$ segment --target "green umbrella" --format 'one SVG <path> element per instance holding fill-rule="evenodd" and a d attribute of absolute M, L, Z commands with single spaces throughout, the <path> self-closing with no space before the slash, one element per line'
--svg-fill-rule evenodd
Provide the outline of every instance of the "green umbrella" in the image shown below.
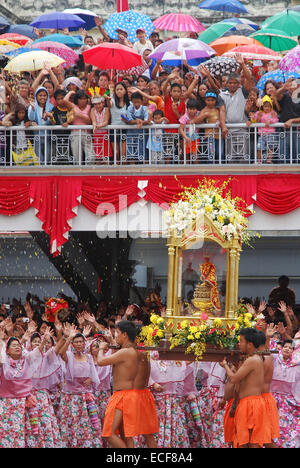
<path fill-rule="evenodd" d="M 207 44 L 208 44 L 219 38 L 225 33 L 234 27 L 236 27 L 236 24 L 227 22 L 226 23 L 222 22 L 219 22 L 214 24 L 209 27 L 199 35 L 198 39 L 202 41 Z"/>
<path fill-rule="evenodd" d="M 249 36 L 257 40 L 263 45 L 268 48 L 278 52 L 286 51 L 291 49 L 297 46 L 297 41 L 293 39 L 293 38 L 290 34 L 280 30 L 269 28 L 264 28 L 254 33 Z"/>
<path fill-rule="evenodd" d="M 262 29 L 269 28 L 273 28 L 278 29 L 287 33 L 293 36 L 298 36 L 300 29 L 300 12 L 292 10 L 286 9 L 267 19 L 262 23 L 261 27 Z"/>

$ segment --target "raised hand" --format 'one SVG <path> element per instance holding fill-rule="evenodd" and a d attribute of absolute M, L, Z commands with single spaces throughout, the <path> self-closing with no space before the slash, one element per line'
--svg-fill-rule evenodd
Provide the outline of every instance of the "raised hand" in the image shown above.
<path fill-rule="evenodd" d="M 273 323 L 271 323 L 267 325 L 266 332 L 266 336 L 270 338 L 274 336 L 274 334 L 278 331 L 277 326 Z"/>
<path fill-rule="evenodd" d="M 85 337 L 88 337 L 90 334 L 92 330 L 92 327 L 90 325 L 86 325 L 85 327 L 84 325 L 83 331 L 84 332 L 82 332 Z"/>
<path fill-rule="evenodd" d="M 246 305 L 247 311 L 253 315 L 256 315 L 256 311 L 253 305 L 249 303 L 247 304 Z"/>
<path fill-rule="evenodd" d="M 258 311 L 259 313 L 263 312 L 266 308 L 266 302 L 265 300 L 261 300 L 259 304 Z"/>

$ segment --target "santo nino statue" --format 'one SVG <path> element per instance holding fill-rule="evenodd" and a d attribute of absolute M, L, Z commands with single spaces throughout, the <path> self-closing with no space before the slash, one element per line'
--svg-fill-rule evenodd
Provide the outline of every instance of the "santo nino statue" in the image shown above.
<path fill-rule="evenodd" d="M 219 316 L 221 308 L 217 284 L 217 279 L 215 265 L 210 262 L 210 258 L 208 256 L 204 256 L 204 263 L 199 265 L 200 273 L 200 278 L 202 282 L 197 284 L 194 292 L 194 296 L 192 300 L 191 310 L 195 316 L 200 315 L 204 312 L 204 313 L 211 314 L 215 316 Z"/>

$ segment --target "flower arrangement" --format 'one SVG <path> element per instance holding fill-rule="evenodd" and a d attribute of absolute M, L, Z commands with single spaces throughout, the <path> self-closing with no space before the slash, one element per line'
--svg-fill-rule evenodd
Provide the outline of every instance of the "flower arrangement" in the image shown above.
<path fill-rule="evenodd" d="M 232 198 L 230 190 L 227 187 L 231 179 L 225 182 L 221 185 L 217 185 L 217 181 L 204 178 L 196 188 L 188 188 L 181 194 L 181 198 L 177 203 L 172 203 L 169 210 L 165 212 L 165 219 L 168 230 L 174 230 L 180 235 L 196 220 L 201 218 L 205 213 L 220 230 L 222 235 L 225 240 L 230 240 L 236 236 L 244 242 L 249 242 L 250 236 L 247 219 L 245 216 L 245 202 L 239 197 Z"/>
<path fill-rule="evenodd" d="M 213 348 L 220 348 L 233 349 L 238 345 L 240 337 L 240 331 L 242 328 L 255 327 L 259 317 L 249 312 L 244 304 L 239 304 L 238 308 L 236 312 L 237 319 L 235 324 L 229 324 L 218 318 L 213 318 L 203 313 L 199 318 L 191 321 L 184 319 L 177 324 L 177 328 L 175 331 L 172 323 L 168 323 L 164 318 L 152 313 L 150 318 L 151 324 L 142 328 L 140 335 L 140 340 L 150 346 L 158 346 L 161 340 L 166 338 L 167 333 L 171 335 L 170 339 L 170 349 L 181 347 L 185 348 L 185 352 L 188 354 L 192 353 L 196 356 L 196 360 L 201 360 L 208 347 Z"/>

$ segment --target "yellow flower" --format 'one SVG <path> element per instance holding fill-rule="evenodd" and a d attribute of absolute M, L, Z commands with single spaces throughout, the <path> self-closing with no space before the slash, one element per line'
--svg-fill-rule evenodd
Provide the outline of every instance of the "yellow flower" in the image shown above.
<path fill-rule="evenodd" d="M 246 328 L 250 328 L 251 326 L 251 324 L 249 320 L 247 319 L 245 319 L 244 324 L 244 325 Z"/>
<path fill-rule="evenodd" d="M 242 324 L 244 319 L 243 320 L 243 316 L 239 316 L 237 320 L 238 323 L 241 324 Z"/>
<path fill-rule="evenodd" d="M 160 324 L 164 322 L 164 319 L 161 317 L 160 316 L 157 320 L 157 324 Z"/>
<path fill-rule="evenodd" d="M 202 332 L 206 330 L 207 328 L 207 326 L 205 325 L 200 325 L 199 327 L 199 331 Z"/>
<path fill-rule="evenodd" d="M 190 326 L 189 330 L 190 330 L 191 333 L 196 333 L 197 331 L 197 327 L 195 326 Z"/>
<path fill-rule="evenodd" d="M 201 335 L 200 332 L 196 332 L 198 333 L 195 333 L 195 338 L 198 339 L 202 336 Z"/>
<path fill-rule="evenodd" d="M 157 315 L 153 314 L 152 314 L 150 318 L 151 323 L 156 324 L 157 322 Z"/>
<path fill-rule="evenodd" d="M 189 339 L 187 340 L 194 340 L 194 336 L 190 334 L 189 334 L 187 338 Z"/>
<path fill-rule="evenodd" d="M 189 321 L 185 320 L 181 322 L 181 328 L 183 328 L 184 329 L 188 327 L 188 322 Z"/>
<path fill-rule="evenodd" d="M 222 224 L 223 224 L 225 219 L 224 218 L 224 217 L 220 215 L 217 217 L 217 221 Z"/>
<path fill-rule="evenodd" d="M 250 313 L 245 313 L 244 317 L 245 317 L 246 320 L 251 320 L 252 318 L 252 314 Z"/>
<path fill-rule="evenodd" d="M 235 325 L 235 329 L 238 330 L 239 330 L 240 326 L 239 327 L 239 323 L 236 323 Z"/>
<path fill-rule="evenodd" d="M 232 223 L 234 222 L 234 217 L 230 217 L 229 219 L 231 224 Z"/>
<path fill-rule="evenodd" d="M 209 213 L 213 211 L 213 207 L 210 205 L 205 205 L 205 211 Z"/>
<path fill-rule="evenodd" d="M 160 330 L 158 331 L 156 336 L 160 337 L 158 338 L 163 338 L 164 336 L 164 334 L 162 330 Z"/>
<path fill-rule="evenodd" d="M 222 326 L 222 320 L 218 318 L 216 318 L 215 320 L 214 318 L 213 325 L 216 327 Z"/>

